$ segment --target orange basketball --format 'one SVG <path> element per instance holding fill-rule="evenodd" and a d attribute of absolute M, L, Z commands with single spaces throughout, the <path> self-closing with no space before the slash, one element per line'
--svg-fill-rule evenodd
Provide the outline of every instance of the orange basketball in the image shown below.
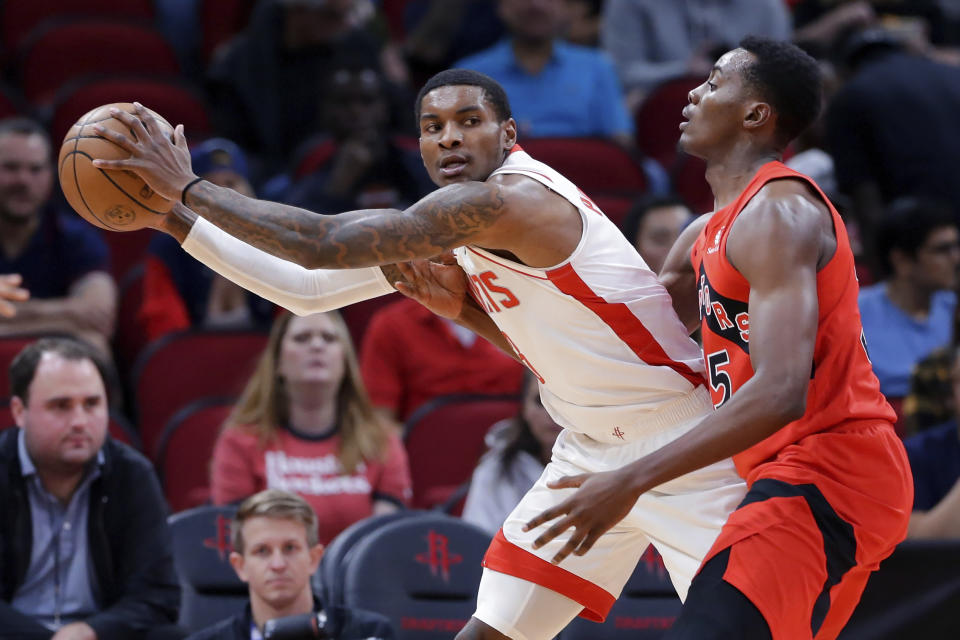
<path fill-rule="evenodd" d="M 96 133 L 93 127 L 97 124 L 132 137 L 134 133 L 120 121 L 110 116 L 109 110 L 113 107 L 134 114 L 134 106 L 129 103 L 114 103 L 95 108 L 81 117 L 68 131 L 61 146 L 58 163 L 61 188 L 68 202 L 78 214 L 96 226 L 113 231 L 130 231 L 144 228 L 151 219 L 170 210 L 173 203 L 153 191 L 145 182 L 132 172 L 106 171 L 93 166 L 93 159 L 124 159 L 129 157 L 129 153 Z M 163 130 L 172 138 L 173 128 L 165 119 L 151 111 Z"/>

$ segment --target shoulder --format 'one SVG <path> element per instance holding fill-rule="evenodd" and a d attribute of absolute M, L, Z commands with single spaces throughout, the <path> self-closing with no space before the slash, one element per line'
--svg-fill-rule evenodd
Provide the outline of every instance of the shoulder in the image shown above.
<path fill-rule="evenodd" d="M 490 177 L 485 183 L 497 189 L 497 195 L 512 212 L 517 209 L 534 209 L 539 212 L 545 207 L 555 206 L 561 203 L 573 207 L 564 197 L 536 179 L 517 173 L 502 173 Z"/>
<path fill-rule="evenodd" d="M 743 209 L 737 219 L 737 235 L 746 236 L 751 240 L 762 240 L 766 237 L 783 240 L 789 244 L 798 245 L 806 240 L 819 239 L 823 232 L 829 228 L 832 234 L 832 216 L 826 205 L 808 182 L 799 178 L 785 178 L 770 181 L 764 185 Z"/>

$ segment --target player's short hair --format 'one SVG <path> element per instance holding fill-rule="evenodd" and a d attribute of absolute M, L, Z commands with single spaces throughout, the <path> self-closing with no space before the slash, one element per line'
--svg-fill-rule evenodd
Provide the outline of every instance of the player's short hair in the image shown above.
<path fill-rule="evenodd" d="M 889 255 L 896 249 L 915 259 L 919 249 L 923 246 L 932 232 L 945 227 L 957 226 L 955 215 L 951 207 L 944 202 L 932 198 L 908 196 L 900 198 L 891 203 L 886 210 L 880 223 L 877 236 L 877 251 L 880 264 L 886 274 L 892 274 L 892 262 Z"/>
<path fill-rule="evenodd" d="M 799 47 L 789 42 L 754 36 L 749 36 L 740 41 L 739 47 L 753 54 L 755 60 L 742 72 L 748 86 L 772 106 L 777 115 L 777 126 L 776 131 L 778 140 L 784 147 L 814 122 L 820 113 L 822 98 L 822 76 L 816 60 Z"/>
<path fill-rule="evenodd" d="M 419 123 L 423 99 L 426 94 L 439 87 L 464 85 L 480 87 L 483 91 L 483 96 L 493 109 L 498 120 L 502 122 L 512 117 L 511 109 L 507 95 L 502 86 L 492 78 L 482 73 L 466 69 L 455 68 L 439 72 L 427 80 L 418 93 L 415 104 L 415 124 L 419 129 Z"/>
<path fill-rule="evenodd" d="M 110 377 L 107 372 L 107 366 L 99 354 L 90 346 L 78 340 L 64 337 L 51 337 L 40 339 L 24 347 L 14 358 L 9 366 L 10 397 L 19 397 L 24 405 L 28 404 L 29 389 L 34 378 L 40 361 L 45 353 L 54 353 L 66 360 L 74 361 L 89 360 L 94 364 L 105 384 Z"/>
<path fill-rule="evenodd" d="M 252 495 L 241 503 L 231 523 L 231 543 L 233 551 L 244 554 L 243 524 L 248 520 L 257 517 L 292 520 L 305 525 L 308 546 L 313 548 L 318 542 L 318 522 L 316 512 L 301 496 L 278 489 L 268 489 Z"/>

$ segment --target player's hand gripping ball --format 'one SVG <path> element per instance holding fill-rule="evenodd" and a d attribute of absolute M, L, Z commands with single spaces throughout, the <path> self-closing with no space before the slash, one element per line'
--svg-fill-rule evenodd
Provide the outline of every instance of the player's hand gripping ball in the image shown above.
<path fill-rule="evenodd" d="M 118 120 L 110 116 L 111 107 L 134 114 L 134 106 L 129 103 L 115 103 L 98 107 L 83 115 L 69 130 L 60 149 L 58 164 L 59 178 L 62 190 L 68 202 L 78 214 L 96 226 L 113 231 L 130 231 L 144 228 L 159 215 L 167 214 L 174 203 L 157 194 L 139 176 L 127 171 L 106 171 L 93 166 L 93 159 L 124 159 L 129 157 L 129 153 L 95 132 L 94 125 L 99 124 L 135 139 L 134 133 Z M 173 126 L 155 112 L 150 111 L 165 134 L 173 139 Z"/>

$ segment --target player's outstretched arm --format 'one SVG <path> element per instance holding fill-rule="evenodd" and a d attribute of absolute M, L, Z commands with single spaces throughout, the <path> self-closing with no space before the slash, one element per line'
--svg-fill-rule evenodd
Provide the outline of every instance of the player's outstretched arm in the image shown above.
<path fill-rule="evenodd" d="M 472 182 L 450 185 L 424 198 L 406 210 L 363 210 L 328 216 L 281 204 L 247 198 L 231 190 L 200 180 L 193 174 L 182 126 L 175 129 L 175 144 L 165 137 L 154 118 L 138 103 L 136 116 L 116 110 L 110 113 L 129 127 L 131 136 L 96 126 L 97 133 L 131 153 L 130 158 L 121 160 L 95 160 L 94 165 L 101 169 L 133 171 L 161 196 L 173 201 L 181 200 L 196 212 L 232 235 L 268 253 L 308 268 L 351 268 L 381 265 L 434 256 L 445 250 L 471 243 L 484 244 L 507 211 L 504 202 L 506 188 L 499 182 Z M 510 230 L 501 229 L 497 233 L 508 236 Z"/>
<path fill-rule="evenodd" d="M 691 251 L 701 231 L 713 214 L 703 214 L 686 227 L 674 243 L 661 269 L 659 279 L 670 295 L 675 311 L 689 332 L 695 331 L 699 326 L 700 318 L 697 291 L 697 277 L 691 261 Z"/>
<path fill-rule="evenodd" d="M 397 282 L 404 278 L 395 265 L 345 270 L 316 269 L 310 270 L 261 251 L 228 234 L 177 202 L 171 211 L 161 218 L 156 228 L 167 233 L 179 241 L 186 252 L 222 276 L 244 288 L 299 315 L 324 312 L 392 292 Z"/>
<path fill-rule="evenodd" d="M 557 563 L 571 553 L 583 555 L 605 531 L 624 518 L 641 494 L 665 482 L 738 453 L 761 441 L 804 413 L 817 329 L 818 305 L 816 278 L 823 245 L 825 226 L 832 224 L 826 208 L 810 199 L 797 181 L 777 181 L 766 187 L 737 218 L 727 242 L 727 258 L 750 283 L 749 312 L 750 357 L 755 373 L 729 400 L 690 431 L 655 452 L 615 471 L 566 477 L 550 484 L 554 488 L 580 487 L 574 495 L 528 522 L 529 529 L 559 518 L 534 542 L 537 548 L 573 526 L 577 531 L 553 559 Z"/>

